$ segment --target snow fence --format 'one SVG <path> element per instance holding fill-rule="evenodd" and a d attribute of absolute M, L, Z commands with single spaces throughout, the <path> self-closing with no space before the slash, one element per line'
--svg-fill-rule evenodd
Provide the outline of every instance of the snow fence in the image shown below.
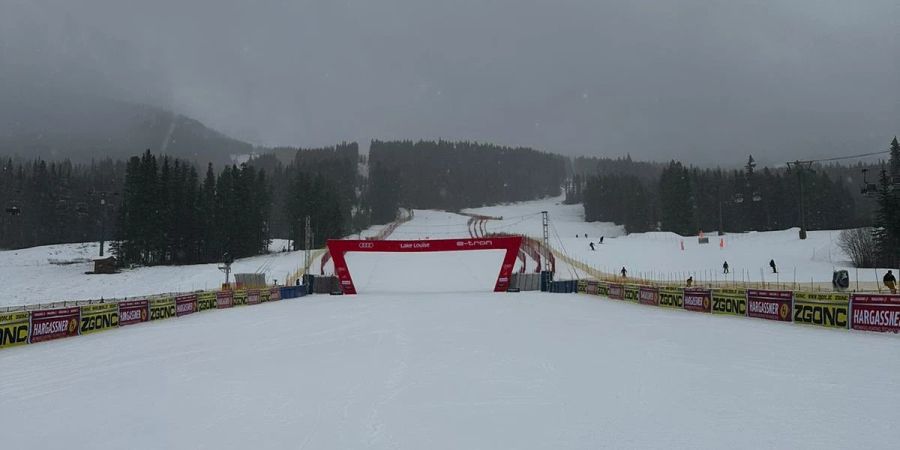
<path fill-rule="evenodd" d="M 829 328 L 900 333 L 900 295 L 832 292 L 828 293 L 778 290 L 746 289 L 687 288 L 675 286 L 655 286 L 618 283 L 590 280 L 577 280 L 577 292 L 590 295 L 603 296 L 615 300 L 651 306 L 685 310 L 689 312 L 742 317 Z M 550 292 L 568 292 L 564 287 Z M 569 283 L 565 281 L 552 283 Z"/>
<path fill-rule="evenodd" d="M 170 319 L 207 311 L 258 304 L 300 297 L 307 295 L 307 286 L 295 286 L 198 292 L 164 295 L 133 299 L 69 302 L 23 307 L 19 310 L 9 310 L 0 313 L 0 349 L 13 346 L 29 344 L 95 333 L 145 322 Z"/>

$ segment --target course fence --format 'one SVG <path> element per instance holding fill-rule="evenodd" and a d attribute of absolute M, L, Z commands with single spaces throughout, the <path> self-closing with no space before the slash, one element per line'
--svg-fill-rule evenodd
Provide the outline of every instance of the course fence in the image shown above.
<path fill-rule="evenodd" d="M 66 302 L 10 307 L 0 313 L 0 349 L 9 347 L 90 334 L 151 321 L 172 319 L 212 310 L 265 303 L 307 296 L 306 286 L 274 286 L 256 289 L 244 289 L 166 294 L 130 299 L 112 299 Z"/>
<path fill-rule="evenodd" d="M 714 315 L 725 315 L 792 323 L 809 326 L 866 331 L 900 333 L 900 295 L 890 294 L 853 293 L 694 287 L 644 285 L 581 279 L 577 281 L 576 293 L 603 296 L 615 300 Z M 558 288 L 551 289 L 550 292 L 571 292 L 564 288 L 571 281 L 561 281 Z"/>

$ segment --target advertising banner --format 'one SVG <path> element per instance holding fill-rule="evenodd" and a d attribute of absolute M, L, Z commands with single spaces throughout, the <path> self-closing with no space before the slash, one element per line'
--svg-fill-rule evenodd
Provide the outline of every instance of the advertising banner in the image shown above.
<path fill-rule="evenodd" d="M 646 286 L 639 286 L 639 302 L 646 305 L 659 306 L 659 292 L 658 288 L 654 287 Z"/>
<path fill-rule="evenodd" d="M 747 312 L 750 317 L 770 320 L 790 322 L 792 317 L 791 311 L 792 307 L 792 292 L 788 291 L 760 290 L 752 289 L 747 291 Z"/>
<path fill-rule="evenodd" d="M 269 289 L 269 300 L 272 301 L 276 301 L 281 300 L 281 292 L 280 288 L 276 287 L 274 287 Z"/>
<path fill-rule="evenodd" d="M 682 308 L 684 301 L 684 290 L 679 287 L 666 287 L 659 289 L 659 306 L 673 308 Z"/>
<path fill-rule="evenodd" d="M 204 292 L 197 295 L 197 311 L 204 311 L 216 308 L 216 292 Z"/>
<path fill-rule="evenodd" d="M 742 289 L 713 289 L 711 293 L 712 305 L 712 314 L 722 314 L 740 316 L 746 316 L 747 312 L 747 304 L 746 291 Z"/>
<path fill-rule="evenodd" d="M 625 300 L 625 290 L 623 285 L 611 283 L 607 285 L 608 291 L 608 297 L 612 299 L 621 300 Z"/>
<path fill-rule="evenodd" d="M 712 307 L 711 292 L 709 289 L 697 288 L 687 288 L 683 291 L 684 293 L 683 306 L 685 310 L 704 313 L 712 313 Z"/>
<path fill-rule="evenodd" d="M 86 305 L 81 307 L 80 334 L 84 335 L 119 327 L 119 315 L 118 304 L 114 303 L 106 303 L 104 304 Z"/>
<path fill-rule="evenodd" d="M 259 291 L 260 301 L 261 303 L 270 301 L 270 291 L 267 287 L 266 289 L 260 289 Z"/>
<path fill-rule="evenodd" d="M 29 336 L 29 312 L 25 311 L 0 313 L 0 349 L 17 345 L 27 344 Z"/>
<path fill-rule="evenodd" d="M 848 328 L 850 320 L 850 295 L 846 293 L 824 293 L 794 292 L 793 319 L 794 323 L 834 328 Z"/>
<path fill-rule="evenodd" d="M 603 296 L 610 296 L 609 291 L 609 284 L 604 282 L 600 282 L 599 284 L 598 282 L 598 290 L 597 294 Z"/>
<path fill-rule="evenodd" d="M 900 333 L 900 295 L 858 294 L 852 294 L 852 320 L 851 325 L 853 329 L 857 330 Z"/>
<path fill-rule="evenodd" d="M 119 318 L 118 321 L 120 327 L 149 321 L 149 301 L 145 299 L 141 300 L 119 302 L 118 307 Z"/>
<path fill-rule="evenodd" d="M 587 280 L 578 280 L 577 283 L 577 293 L 586 293 L 587 284 Z"/>
<path fill-rule="evenodd" d="M 247 305 L 248 295 L 247 290 L 234 290 L 232 296 L 233 306 L 243 306 Z"/>
<path fill-rule="evenodd" d="M 638 285 L 624 285 L 624 300 L 631 302 L 635 302 L 635 303 L 639 302 L 639 297 L 640 289 Z"/>
<path fill-rule="evenodd" d="M 591 280 L 593 281 L 587 281 L 585 288 L 585 293 L 591 295 L 598 295 L 599 293 L 599 281 L 595 281 Z"/>
<path fill-rule="evenodd" d="M 176 316 L 179 317 L 190 314 L 192 314 L 198 311 L 198 298 L 197 294 L 190 294 L 188 295 L 177 296 L 175 299 L 176 307 Z"/>
<path fill-rule="evenodd" d="M 80 310 L 77 306 L 71 308 L 44 310 L 33 311 L 31 314 L 31 335 L 30 342 L 34 343 L 73 336 L 77 336 L 79 328 L 79 316 Z"/>
<path fill-rule="evenodd" d="M 246 291 L 246 304 L 251 305 L 255 305 L 261 303 L 260 295 L 260 291 L 256 289 Z"/>
<path fill-rule="evenodd" d="M 233 291 L 228 290 L 226 291 L 222 291 L 216 292 L 216 297 L 217 309 L 231 308 L 233 305 Z"/>
<path fill-rule="evenodd" d="M 176 310 L 175 299 L 171 297 L 166 297 L 168 298 L 151 299 L 149 308 L 150 312 L 150 321 L 158 320 L 162 320 L 176 317 Z"/>

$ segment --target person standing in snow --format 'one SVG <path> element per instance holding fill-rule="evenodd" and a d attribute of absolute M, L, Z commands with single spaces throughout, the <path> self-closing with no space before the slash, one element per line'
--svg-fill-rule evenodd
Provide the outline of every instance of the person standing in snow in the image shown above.
<path fill-rule="evenodd" d="M 599 242 L 602 246 L 604 240 L 604 236 L 601 236 L 600 240 L 599 241 Z"/>
<path fill-rule="evenodd" d="M 724 274 L 728 274 L 729 272 L 729 266 L 726 260 L 723 264 L 723 272 Z"/>
<path fill-rule="evenodd" d="M 693 277 L 691 276 L 690 275 L 686 281 L 686 285 L 688 288 L 692 287 L 693 281 Z"/>
<path fill-rule="evenodd" d="M 593 242 L 590 242 L 589 245 L 592 251 L 595 251 L 595 247 Z"/>
<path fill-rule="evenodd" d="M 773 272 L 771 273 L 777 273 L 777 268 L 773 258 L 771 259 L 769 263 L 769 265 L 771 268 Z"/>
<path fill-rule="evenodd" d="M 897 294 L 896 285 L 896 279 L 891 270 L 887 270 L 889 271 L 884 275 L 883 280 L 883 284 L 889 289 L 892 294 Z"/>
<path fill-rule="evenodd" d="M 621 274 L 623 278 L 627 278 L 627 271 L 625 267 L 623 266 L 621 270 Z"/>

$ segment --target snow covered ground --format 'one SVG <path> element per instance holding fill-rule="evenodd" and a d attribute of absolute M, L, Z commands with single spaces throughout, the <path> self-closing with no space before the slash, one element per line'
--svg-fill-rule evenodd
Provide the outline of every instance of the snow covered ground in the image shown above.
<path fill-rule="evenodd" d="M 200 314 L 86 336 L 1 350 L 0 415 L 3 448 L 88 448 L 97 449 L 216 448 L 529 449 L 612 448 L 733 449 L 785 448 L 796 449 L 896 449 L 896 413 L 900 398 L 900 342 L 896 336 L 814 329 L 760 320 L 718 317 L 623 303 L 585 295 L 472 293 L 468 294 L 364 294 L 354 297 L 318 296 Z"/>
<path fill-rule="evenodd" d="M 858 281 L 871 286 L 884 274 L 884 270 L 856 270 L 849 261 L 849 257 L 838 247 L 837 241 L 840 231 L 810 231 L 806 240 L 799 240 L 798 229 L 767 232 L 736 233 L 723 235 L 724 247 L 719 246 L 720 237 L 713 233 L 707 235 L 711 243 L 704 245 L 699 244 L 696 236 L 685 237 L 665 232 L 637 233 L 626 236 L 622 227 L 608 223 L 585 223 L 582 205 L 563 205 L 561 197 L 536 201 L 467 210 L 472 213 L 503 217 L 503 221 L 489 221 L 486 227 L 488 231 L 520 233 L 535 237 L 542 236 L 541 211 L 548 210 L 552 226 L 550 245 L 591 267 L 616 275 L 624 265 L 632 276 L 662 280 L 682 281 L 692 274 L 697 281 L 726 282 L 721 266 L 728 261 L 731 273 L 727 281 L 755 281 L 807 284 L 811 281 L 830 283 L 834 269 L 849 270 L 852 286 Z M 780 272 L 777 276 L 771 273 L 768 264 L 773 258 Z M 559 275 L 570 276 L 582 274 L 566 274 L 564 268 Z M 605 236 L 603 245 L 598 244 L 600 236 Z M 592 251 L 588 245 L 594 242 L 596 250 Z"/>
<path fill-rule="evenodd" d="M 107 298 L 120 298 L 174 292 L 182 292 L 203 289 L 213 289 L 224 283 L 224 273 L 217 268 L 217 264 L 207 264 L 184 266 L 146 267 L 123 271 L 112 275 L 88 275 L 84 273 L 93 270 L 92 258 L 96 258 L 98 253 L 98 243 L 52 245 L 16 250 L 0 251 L 0 278 L 3 282 L 0 306 L 8 306 L 61 301 Z M 236 260 L 232 267 L 232 273 L 266 273 L 268 281 L 276 279 L 280 282 L 303 265 L 303 252 L 279 252 L 288 243 L 277 239 L 269 248 L 276 253 Z"/>
<path fill-rule="evenodd" d="M 724 236 L 725 248 L 719 248 L 718 236 L 709 235 L 710 245 L 700 245 L 695 237 L 683 237 L 670 233 L 646 233 L 626 235 L 621 226 L 608 223 L 585 223 L 581 205 L 562 205 L 562 197 L 535 201 L 473 209 L 466 212 L 492 216 L 503 216 L 503 220 L 487 222 L 486 231 L 518 233 L 540 238 L 542 234 L 541 211 L 549 211 L 551 223 L 550 245 L 573 258 L 603 272 L 617 273 L 624 265 L 632 276 L 681 282 L 691 274 L 697 282 L 724 282 L 721 265 L 727 260 L 732 272 L 727 281 L 797 282 L 801 288 L 812 282 L 830 284 L 833 269 L 849 269 L 852 288 L 859 280 L 862 288 L 874 289 L 884 270 L 854 270 L 847 261 L 848 257 L 837 246 L 838 231 L 812 231 L 804 242 L 798 239 L 796 230 L 731 234 Z M 127 270 L 115 275 L 84 275 L 93 268 L 89 260 L 97 253 L 96 243 L 58 245 L 11 251 L 0 251 L 0 278 L 3 284 L 0 306 L 5 306 L 68 300 L 137 296 L 157 293 L 214 288 L 225 279 L 215 264 L 172 267 L 155 267 Z M 412 220 L 398 227 L 389 239 L 437 239 L 469 236 L 468 216 L 440 211 L 416 210 Z M 303 252 L 286 252 L 238 260 L 233 267 L 235 272 L 265 272 L 268 279 L 282 280 L 302 266 Z M 586 275 L 558 260 L 557 278 L 576 278 Z M 773 258 L 781 271 L 777 277 L 771 274 L 767 264 Z M 360 237 L 374 236 L 383 226 L 378 226 L 362 232 Z M 394 267 L 396 255 L 379 259 L 388 267 Z M 286 246 L 286 242 L 275 242 L 272 247 L 275 252 Z M 325 273 L 333 273 L 332 264 L 326 264 Z M 311 269 L 317 273 L 321 265 L 316 261 Z M 594 242 L 596 251 L 590 251 L 589 242 Z M 597 244 L 601 236 L 605 237 L 603 246 Z M 530 271 L 534 266 L 530 260 L 527 265 Z"/>

